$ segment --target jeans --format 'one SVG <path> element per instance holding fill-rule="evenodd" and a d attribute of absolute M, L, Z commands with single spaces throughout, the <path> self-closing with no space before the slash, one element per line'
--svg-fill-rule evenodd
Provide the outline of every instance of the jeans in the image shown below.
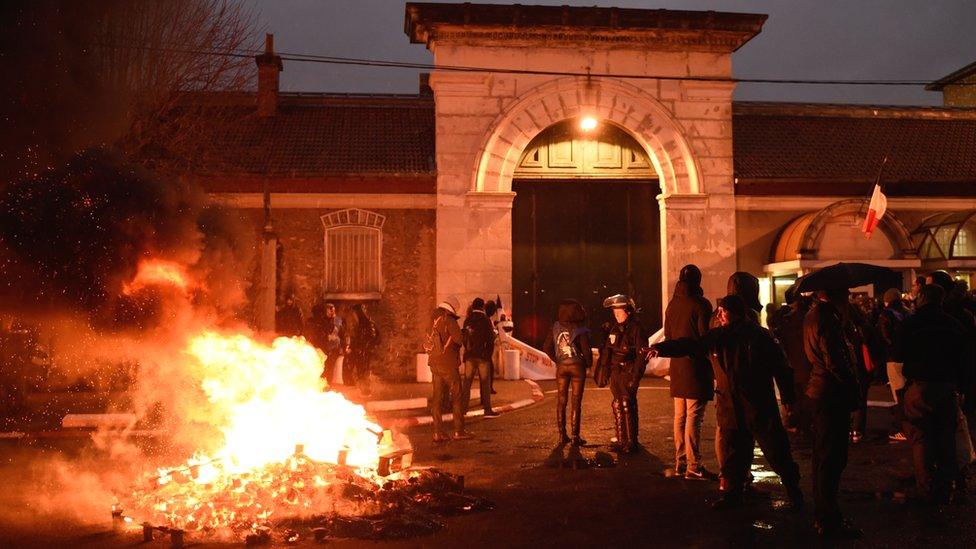
<path fill-rule="evenodd" d="M 811 399 L 813 443 L 812 476 L 816 519 L 822 524 L 837 525 L 842 519 L 837 498 L 842 474 L 847 465 L 849 444 L 849 431 L 851 416 L 849 409 L 842 401 L 830 398 Z"/>
<path fill-rule="evenodd" d="M 789 438 L 779 416 L 772 418 L 768 418 L 747 428 L 745 420 L 738 422 L 740 427 L 731 429 L 727 428 L 720 428 L 716 444 L 719 449 L 721 478 L 727 482 L 730 493 L 741 493 L 752 465 L 754 448 L 757 442 L 771 467 L 780 477 L 784 486 L 788 488 L 798 487 L 800 475 L 798 466 L 792 457 Z"/>
<path fill-rule="evenodd" d="M 956 479 L 957 468 L 956 435 L 959 414 L 954 383 L 931 383 L 915 381 L 906 388 L 905 395 L 905 414 L 911 428 L 909 434 L 912 445 L 916 484 L 920 496 L 939 502 L 947 502 L 951 491 L 951 482 Z"/>
<path fill-rule="evenodd" d="M 903 363 L 895 362 L 887 362 L 887 369 L 889 384 L 895 403 L 891 410 L 893 422 L 893 430 L 897 432 L 904 432 L 904 390 L 906 381 L 902 373 Z"/>
<path fill-rule="evenodd" d="M 701 468 L 701 455 L 700 444 L 702 427 L 707 403 L 707 400 L 674 398 L 674 429 L 675 461 L 676 465 L 686 464 L 689 470 L 696 471 Z"/>
<path fill-rule="evenodd" d="M 432 384 L 433 394 L 430 405 L 435 433 L 443 434 L 442 415 L 442 406 L 445 391 L 450 391 L 452 407 L 454 432 L 459 433 L 464 431 L 464 414 L 461 401 L 461 379 L 456 367 L 444 370 L 440 369 L 432 370 Z"/>
<path fill-rule="evenodd" d="M 470 401 L 471 387 L 475 374 L 479 376 L 480 395 L 480 399 L 483 409 L 486 413 L 492 411 L 491 400 L 491 362 L 484 359 L 471 358 L 465 361 L 464 378 L 461 393 L 463 411 L 466 413 L 468 409 Z"/>

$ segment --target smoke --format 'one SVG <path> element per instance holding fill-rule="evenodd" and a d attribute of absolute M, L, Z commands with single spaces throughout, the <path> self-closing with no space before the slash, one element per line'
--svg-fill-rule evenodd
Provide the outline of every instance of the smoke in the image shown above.
<path fill-rule="evenodd" d="M 158 178 L 110 152 L 92 149 L 74 157 L 63 166 L 32 178 L 12 183 L 0 192 L 0 315 L 37 328 L 41 339 L 48 342 L 54 365 L 51 382 L 60 382 L 62 388 L 82 381 L 104 391 L 112 374 L 130 364 L 137 377 L 128 389 L 132 400 L 126 403 L 141 417 L 180 426 L 204 396 L 184 371 L 182 351 L 189 336 L 214 327 L 242 327 L 239 315 L 245 302 L 246 283 L 243 274 L 249 272 L 253 255 L 246 223 L 234 213 L 209 204 L 203 191 L 181 180 Z M 148 261 L 162 261 L 174 266 L 189 279 L 186 287 L 167 284 L 150 284 L 134 289 L 129 285 Z"/>
<path fill-rule="evenodd" d="M 94 149 L 77 155 L 64 166 L 7 186 L 0 194 L 0 295 L 5 309 L 35 316 L 56 312 L 71 312 L 86 315 L 94 328 L 103 331 L 145 330 L 158 326 L 167 314 L 172 314 L 173 295 L 163 286 L 128 294 L 125 290 L 144 260 L 162 260 L 185 266 L 204 283 L 190 299 L 195 310 L 208 308 L 221 315 L 243 302 L 243 284 L 236 274 L 250 258 L 250 251 L 238 242 L 243 226 L 235 223 L 231 215 L 207 204 L 203 191 L 177 179 L 162 180 L 108 152 Z"/>

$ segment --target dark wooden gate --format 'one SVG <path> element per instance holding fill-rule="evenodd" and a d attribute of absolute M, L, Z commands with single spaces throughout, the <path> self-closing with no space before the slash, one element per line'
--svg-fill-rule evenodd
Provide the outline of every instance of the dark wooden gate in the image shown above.
<path fill-rule="evenodd" d="M 541 346 L 561 299 L 572 298 L 580 300 L 587 309 L 589 326 L 595 330 L 609 317 L 602 305 L 603 298 L 618 293 L 632 295 L 643 310 L 642 320 L 649 329 L 655 330 L 660 326 L 661 290 L 659 205 L 655 197 L 660 189 L 656 181 L 632 181 L 570 179 L 566 180 L 514 180 L 512 189 L 517 193 L 513 208 L 513 312 L 516 337 L 535 346 Z"/>

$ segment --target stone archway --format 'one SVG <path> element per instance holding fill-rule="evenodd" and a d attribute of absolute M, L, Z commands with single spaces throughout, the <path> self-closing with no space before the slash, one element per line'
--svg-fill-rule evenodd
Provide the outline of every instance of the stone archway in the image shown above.
<path fill-rule="evenodd" d="M 510 192 L 513 176 L 522 152 L 533 138 L 547 128 L 567 119 L 588 115 L 613 123 L 626 131 L 645 149 L 658 175 L 664 195 L 698 195 L 704 192 L 700 176 L 701 172 L 688 140 L 671 112 L 656 99 L 632 84 L 604 78 L 566 77 L 553 80 L 530 91 L 500 114 L 490 126 L 491 130 L 480 149 L 473 172 L 471 187 L 472 192 Z"/>

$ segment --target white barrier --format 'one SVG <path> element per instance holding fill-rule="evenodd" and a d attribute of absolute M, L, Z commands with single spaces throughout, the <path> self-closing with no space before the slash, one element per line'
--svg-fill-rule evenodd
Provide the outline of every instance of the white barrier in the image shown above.
<path fill-rule="evenodd" d="M 518 368 L 520 378 L 532 380 L 542 380 L 555 379 L 555 364 L 545 353 L 513 337 L 509 334 L 505 334 L 501 339 L 502 346 L 506 351 L 506 370 L 508 366 L 508 358 L 507 354 L 511 349 L 519 352 Z"/>

